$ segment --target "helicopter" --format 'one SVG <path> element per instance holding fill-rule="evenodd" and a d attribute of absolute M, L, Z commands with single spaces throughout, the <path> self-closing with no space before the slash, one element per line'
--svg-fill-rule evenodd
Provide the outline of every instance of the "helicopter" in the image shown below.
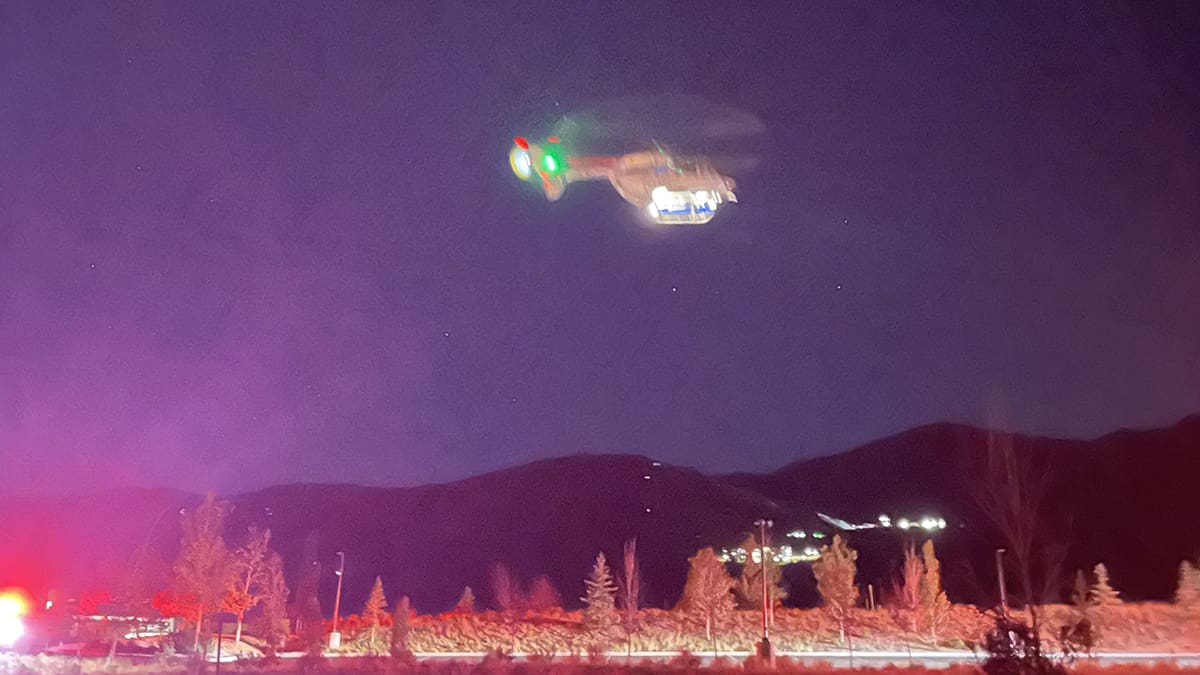
<path fill-rule="evenodd" d="M 723 204 L 737 202 L 735 181 L 719 171 L 703 157 L 677 157 L 655 142 L 655 149 L 619 155 L 586 156 L 570 154 L 564 150 L 561 139 L 555 136 L 547 136 L 544 143 L 531 143 L 523 136 L 514 137 L 508 160 L 513 172 L 520 180 L 538 184 L 548 201 L 559 201 L 569 183 L 607 180 L 621 197 L 660 225 L 700 225 L 710 222 Z"/>

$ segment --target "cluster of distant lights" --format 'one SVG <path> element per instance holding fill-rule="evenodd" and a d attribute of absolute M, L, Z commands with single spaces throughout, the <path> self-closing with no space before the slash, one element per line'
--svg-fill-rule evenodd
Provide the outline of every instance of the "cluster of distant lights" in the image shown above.
<path fill-rule="evenodd" d="M 904 530 L 922 530 L 928 532 L 942 531 L 948 526 L 944 518 L 928 516 L 918 519 L 900 518 L 893 522 L 889 515 L 883 514 L 878 516 L 877 522 L 853 524 L 818 513 L 821 518 L 843 530 L 859 530 L 893 528 Z M 777 547 L 765 546 L 773 564 L 784 565 L 817 560 L 821 553 L 816 545 L 797 546 L 782 545 Z M 747 551 L 743 546 L 731 550 L 723 548 L 719 557 L 724 562 L 745 563 L 748 558 L 758 565 L 761 560 L 760 549 L 756 548 Z M 797 529 L 786 533 L 785 538 L 798 540 L 825 539 L 827 534 L 821 531 L 808 532 L 802 529 Z"/>
<path fill-rule="evenodd" d="M 818 517 L 838 529 L 845 531 L 885 528 L 896 528 L 904 530 L 918 529 L 931 532 L 945 529 L 947 525 L 944 518 L 933 516 L 925 516 L 919 519 L 900 518 L 893 523 L 891 517 L 886 514 L 880 514 L 875 522 L 852 524 L 846 521 L 818 512 Z M 799 537 L 803 538 L 802 530 L 796 532 L 800 532 Z"/>
<path fill-rule="evenodd" d="M 798 549 L 788 545 L 776 547 L 765 547 L 773 563 L 779 565 L 785 565 L 802 562 L 810 562 L 819 559 L 819 550 L 813 546 L 808 546 Z M 755 548 L 748 552 L 742 547 L 731 550 L 722 549 L 719 559 L 723 562 L 733 561 L 740 564 L 745 563 L 748 557 L 756 564 L 760 563 L 761 559 L 760 549 Z"/>
<path fill-rule="evenodd" d="M 877 523 L 868 523 L 860 525 L 853 529 L 869 529 L 877 527 L 887 528 L 896 527 L 903 530 L 920 529 L 927 531 L 943 530 L 948 526 L 944 518 L 928 516 L 923 517 L 918 520 L 911 520 L 903 517 L 896 520 L 894 526 L 890 517 L 886 514 L 879 514 Z"/>

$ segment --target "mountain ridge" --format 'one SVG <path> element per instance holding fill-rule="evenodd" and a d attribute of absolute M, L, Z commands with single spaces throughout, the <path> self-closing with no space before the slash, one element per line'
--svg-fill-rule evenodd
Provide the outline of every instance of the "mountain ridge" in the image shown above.
<path fill-rule="evenodd" d="M 880 513 L 912 517 L 932 513 L 946 518 L 953 526 L 937 536 L 949 594 L 958 601 L 989 602 L 991 550 L 999 541 L 971 494 L 979 484 L 967 461 L 983 452 L 989 432 L 967 424 L 926 424 L 832 455 L 793 462 L 767 473 L 708 474 L 641 455 L 580 453 L 541 460 L 444 483 L 399 487 L 310 482 L 277 485 L 229 496 L 235 506 L 226 535 L 232 543 L 248 525 L 271 528 L 293 584 L 307 534 L 318 531 L 318 561 L 330 565 L 337 550 L 348 552 L 344 608 L 354 610 L 378 573 L 392 596 L 403 591 L 424 611 L 449 609 L 464 585 L 472 586 L 483 603 L 489 604 L 488 571 L 493 563 L 506 563 L 526 585 L 535 575 L 548 574 L 566 598 L 575 598 L 597 550 L 616 558 L 626 537 L 638 537 L 650 604 L 664 607 L 674 603 L 686 575 L 686 557 L 704 545 L 736 547 L 759 517 L 773 518 L 777 537 L 791 528 L 829 528 L 815 516 L 818 510 L 854 523 L 872 520 Z M 1043 456 L 1055 478 L 1052 508 L 1073 511 L 1085 525 L 1064 534 L 1072 543 L 1069 565 L 1086 567 L 1101 559 L 1109 562 L 1115 584 L 1133 598 L 1165 598 L 1171 593 L 1175 566 L 1200 543 L 1200 527 L 1173 512 L 1200 508 L 1194 484 L 1200 483 L 1200 415 L 1192 415 L 1164 428 L 1116 431 L 1088 440 L 1012 435 L 1018 445 Z M 0 537 L 15 543 L 0 553 L 0 582 L 63 588 L 108 583 L 137 544 L 153 542 L 169 560 L 178 542 L 178 521 L 171 512 L 195 503 L 199 496 L 166 489 L 116 489 L 95 497 L 66 497 L 31 503 L 0 497 Z M 904 535 L 895 531 L 846 534 L 862 550 L 859 581 L 885 588 L 891 579 Z M 811 571 L 803 564 L 786 567 L 794 604 L 813 603 Z M 325 573 L 320 590 L 328 614 L 334 577 Z"/>

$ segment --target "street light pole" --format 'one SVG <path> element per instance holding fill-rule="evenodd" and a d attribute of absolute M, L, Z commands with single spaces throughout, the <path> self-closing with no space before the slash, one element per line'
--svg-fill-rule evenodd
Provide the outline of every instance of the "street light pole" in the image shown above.
<path fill-rule="evenodd" d="M 335 573 L 338 578 L 337 591 L 336 590 L 332 629 L 329 641 L 330 649 L 336 649 L 340 647 L 340 634 L 337 629 L 340 610 L 340 601 L 345 565 L 345 553 L 340 551 L 336 554 L 339 556 L 339 566 Z"/>
<path fill-rule="evenodd" d="M 773 521 L 766 519 L 759 519 L 754 523 L 759 529 L 760 574 L 762 579 L 762 639 L 760 647 L 761 656 L 774 663 L 773 654 L 769 640 L 769 613 L 772 609 L 767 577 L 767 570 L 768 560 L 767 555 L 766 528 L 773 526 Z"/>
<path fill-rule="evenodd" d="M 1003 548 L 997 548 L 995 553 L 997 570 L 998 585 L 1000 596 L 1000 604 L 1002 616 L 1007 616 L 1008 607 L 1005 580 L 1003 569 L 1003 555 L 1007 550 Z"/>

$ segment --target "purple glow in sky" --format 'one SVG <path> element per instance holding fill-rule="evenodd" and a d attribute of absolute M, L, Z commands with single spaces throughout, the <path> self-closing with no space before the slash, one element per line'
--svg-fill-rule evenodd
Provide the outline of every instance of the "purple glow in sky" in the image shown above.
<path fill-rule="evenodd" d="M 1194 3 L 1007 6 L 753 3 L 522 3 L 7 3 L 0 12 L 0 490 L 138 484 L 239 490 L 288 481 L 345 481 L 394 485 L 446 480 L 547 456 L 578 452 L 632 452 L 715 471 L 770 468 L 934 420 L 980 422 L 999 393 L 1014 427 L 1031 432 L 1092 436 L 1120 426 L 1160 424 L 1200 409 L 1200 21 Z M 741 200 L 704 228 L 652 234 L 633 223 L 624 204 L 604 185 L 577 187 L 557 205 L 538 200 L 507 173 L 506 147 L 525 121 L 662 92 L 683 92 L 749 111 L 764 121 L 769 139 L 755 171 L 739 178 Z"/>

